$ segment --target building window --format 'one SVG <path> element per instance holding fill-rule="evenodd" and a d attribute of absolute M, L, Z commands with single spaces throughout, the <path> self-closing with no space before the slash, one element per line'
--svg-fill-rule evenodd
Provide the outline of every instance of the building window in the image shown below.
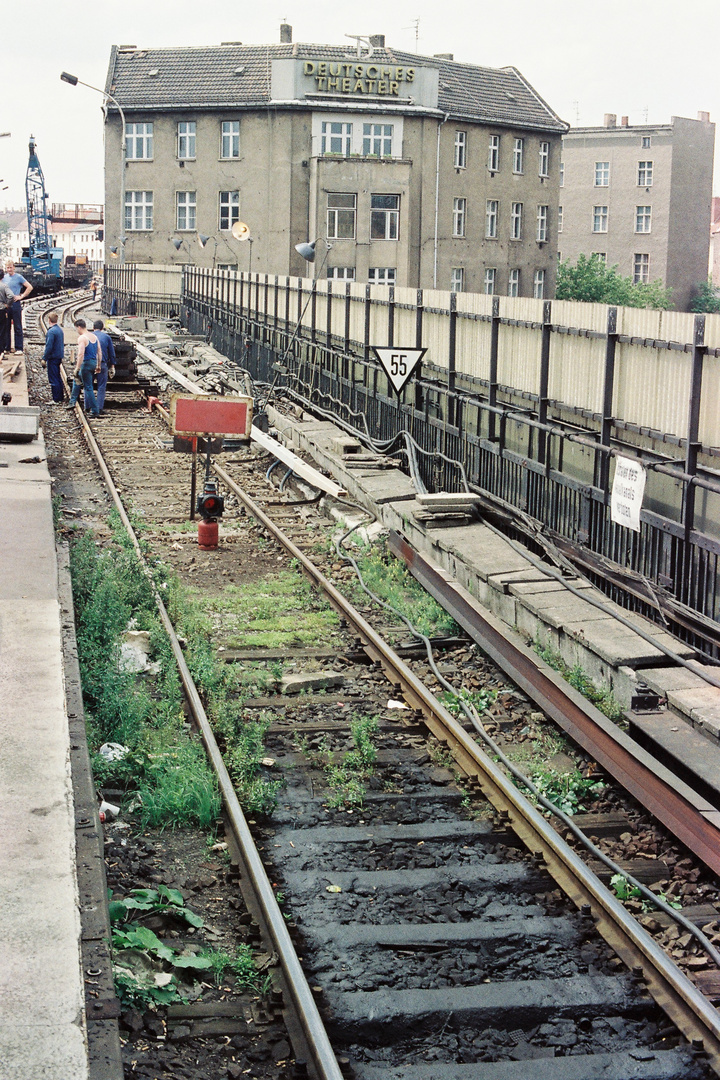
<path fill-rule="evenodd" d="M 548 215 L 548 205 L 538 205 L 537 210 L 537 227 L 536 238 L 537 242 L 547 242 Z"/>
<path fill-rule="evenodd" d="M 636 206 L 635 223 L 635 233 L 647 233 L 651 232 L 651 206 Z"/>
<path fill-rule="evenodd" d="M 181 160 L 191 160 L 196 158 L 196 123 L 189 121 L 178 122 L 177 131 L 177 157 Z"/>
<path fill-rule="evenodd" d="M 592 231 L 596 233 L 603 233 L 607 232 L 608 226 L 608 206 L 593 206 L 593 222 Z"/>
<path fill-rule="evenodd" d="M 607 262 L 607 252 L 593 252 L 591 257 L 596 259 L 600 261 L 605 266 Z"/>
<path fill-rule="evenodd" d="M 508 285 L 508 296 L 513 297 L 517 297 L 519 294 L 520 271 L 517 267 L 509 270 Z"/>
<path fill-rule="evenodd" d="M 354 239 L 356 227 L 356 211 L 357 195 L 353 193 L 334 193 L 330 192 L 327 196 L 327 235 L 329 239 Z"/>
<path fill-rule="evenodd" d="M 487 167 L 490 172 L 497 172 L 499 169 L 499 159 L 500 139 L 500 135 L 491 135 L 489 138 Z"/>
<path fill-rule="evenodd" d="M 327 272 L 328 279 L 337 280 L 355 280 L 355 267 L 328 267 Z"/>
<path fill-rule="evenodd" d="M 558 227 L 558 233 L 561 233 L 563 230 L 563 207 L 561 204 L 558 208 L 558 215 L 557 219 Z"/>
<path fill-rule="evenodd" d="M 653 184 L 653 161 L 638 161 L 638 178 L 637 182 L 638 186 L 649 187 Z"/>
<path fill-rule="evenodd" d="M 454 168 L 466 168 L 466 157 L 467 135 L 466 131 L 455 131 L 454 154 Z"/>
<path fill-rule="evenodd" d="M 219 230 L 228 230 L 232 228 L 233 224 L 239 220 L 239 191 L 221 191 L 219 194 Z"/>
<path fill-rule="evenodd" d="M 363 156 L 389 157 L 393 156 L 393 125 L 384 124 L 366 123 L 363 127 Z"/>
<path fill-rule="evenodd" d="M 641 136 L 641 148 L 646 149 L 651 147 L 651 136 Z"/>
<path fill-rule="evenodd" d="M 513 240 L 520 240 L 522 236 L 522 228 L 523 204 L 519 202 L 512 203 L 511 216 L 511 229 L 510 238 Z"/>
<path fill-rule="evenodd" d="M 486 238 L 497 238 L 498 232 L 498 208 L 499 204 L 497 200 L 486 200 Z"/>
<path fill-rule="evenodd" d="M 545 292 L 545 269 L 538 269 L 534 271 L 533 288 L 533 298 L 540 299 L 544 298 Z"/>
<path fill-rule="evenodd" d="M 371 240 L 397 240 L 399 228 L 399 209 L 400 195 L 371 194 Z"/>
<path fill-rule="evenodd" d="M 523 168 L 524 138 L 515 138 L 513 150 L 513 172 L 517 174 L 523 174 Z"/>
<path fill-rule="evenodd" d="M 221 159 L 238 159 L 240 155 L 239 137 L 240 138 L 240 121 L 223 121 L 221 125 Z"/>
<path fill-rule="evenodd" d="M 640 283 L 645 284 L 649 283 L 649 254 L 645 253 L 635 253 L 633 263 L 633 282 L 637 284 Z"/>
<path fill-rule="evenodd" d="M 453 201 L 453 237 L 464 237 L 466 226 L 466 198 L 455 198 Z"/>
<path fill-rule="evenodd" d="M 353 123 L 323 121 L 321 127 L 321 154 L 331 154 L 343 156 L 349 156 L 351 152 L 352 134 Z"/>
<path fill-rule="evenodd" d="M 549 142 L 541 141 L 539 145 L 539 177 L 549 177 L 549 162 L 550 146 Z"/>
<path fill-rule="evenodd" d="M 177 231 L 192 231 L 196 229 L 196 191 L 178 191 L 176 194 L 176 227 Z"/>
<path fill-rule="evenodd" d="M 396 278 L 396 269 L 391 267 L 369 267 L 368 280 L 371 283 L 389 285 L 394 285 Z"/>
<path fill-rule="evenodd" d="M 465 273 L 464 268 L 453 267 L 455 268 L 451 268 L 451 276 L 450 291 L 455 293 L 464 291 L 464 277 Z"/>
<path fill-rule="evenodd" d="M 595 161 L 594 182 L 594 186 L 599 187 L 605 187 L 609 186 L 609 181 L 610 163 L 607 161 Z"/>
<path fill-rule="evenodd" d="M 153 191 L 125 191 L 125 231 L 145 231 L 153 229 Z"/>
<path fill-rule="evenodd" d="M 496 268 L 486 268 L 484 272 L 484 293 L 490 295 L 495 294 L 496 272 Z"/>
<path fill-rule="evenodd" d="M 564 162 L 561 162 L 559 167 L 560 177 L 560 187 L 564 187 L 564 183 L 565 167 Z"/>
<path fill-rule="evenodd" d="M 126 125 L 126 160 L 148 160 L 153 158 L 153 122 L 148 123 L 130 123 Z"/>

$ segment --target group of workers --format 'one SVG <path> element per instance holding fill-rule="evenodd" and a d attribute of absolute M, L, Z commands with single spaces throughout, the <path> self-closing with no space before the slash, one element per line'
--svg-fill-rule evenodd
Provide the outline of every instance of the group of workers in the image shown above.
<path fill-rule="evenodd" d="M 78 337 L 72 389 L 67 408 L 74 409 L 82 390 L 85 411 L 95 417 L 103 415 L 106 390 L 108 378 L 114 377 L 116 356 L 112 337 L 105 331 L 103 320 L 96 319 L 89 330 L 84 319 L 77 319 L 74 324 Z M 49 325 L 42 362 L 47 365 L 48 379 L 51 387 L 53 404 L 60 405 L 64 402 L 65 394 L 61 373 L 65 347 L 63 331 L 59 324 L 57 311 L 48 314 Z M 92 383 L 95 376 L 97 384 L 97 393 Z"/>

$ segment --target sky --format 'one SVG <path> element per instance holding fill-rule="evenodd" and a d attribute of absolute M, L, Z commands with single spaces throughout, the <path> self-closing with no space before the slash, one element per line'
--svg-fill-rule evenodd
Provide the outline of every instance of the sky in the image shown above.
<path fill-rule="evenodd" d="M 36 0 L 8 16 L 0 73 L 3 85 L 0 130 L 12 132 L 0 145 L 0 207 L 23 208 L 29 137 L 34 135 L 51 202 L 103 202 L 103 130 L 100 94 L 81 86 L 73 87 L 59 81 L 63 69 L 95 87 L 103 88 L 112 44 L 152 47 L 213 45 L 228 40 L 251 44 L 278 43 L 280 22 L 291 23 L 295 42 L 345 44 L 347 34 L 385 34 L 388 46 L 422 54 L 453 53 L 456 60 L 492 67 L 516 66 L 556 113 L 572 125 L 602 125 L 605 112 L 629 117 L 630 124 L 667 124 L 673 115 L 695 118 L 703 110 L 720 126 L 720 84 L 712 46 L 720 21 L 720 7 L 715 0 L 665 0 L 631 4 L 626 0 L 508 0 L 490 5 L 471 0 L 454 0 L 450 5 L 424 0 L 368 0 L 357 6 L 323 0 L 293 0 L 253 5 L 222 0 L 126 0 L 117 5 L 78 0 L 71 7 L 52 0 Z M 716 157 L 714 193 L 720 194 L 720 162 Z"/>

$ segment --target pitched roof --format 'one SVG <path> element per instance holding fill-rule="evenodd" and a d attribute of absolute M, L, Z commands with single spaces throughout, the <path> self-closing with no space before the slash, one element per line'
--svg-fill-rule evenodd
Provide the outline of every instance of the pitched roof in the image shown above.
<path fill-rule="evenodd" d="M 147 49 L 113 46 L 105 89 L 126 109 L 213 108 L 247 108 L 271 103 L 271 62 L 276 59 L 316 59 L 346 62 L 357 57 L 348 47 L 294 43 L 269 45 L 228 44 L 219 46 Z M 372 63 L 435 67 L 439 72 L 439 92 L 438 109 L 454 118 L 511 126 L 530 127 L 561 133 L 569 127 L 544 101 L 514 67 L 495 69 L 399 51 L 386 47 L 374 47 Z"/>

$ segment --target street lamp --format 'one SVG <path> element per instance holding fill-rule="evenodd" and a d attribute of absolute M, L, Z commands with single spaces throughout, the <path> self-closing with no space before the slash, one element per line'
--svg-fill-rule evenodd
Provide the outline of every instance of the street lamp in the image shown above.
<path fill-rule="evenodd" d="M 121 152 L 120 203 L 119 212 L 118 239 L 120 243 L 119 255 L 121 263 L 124 262 L 124 238 L 120 235 L 123 229 L 125 214 L 125 178 L 126 156 L 126 123 L 124 111 L 115 97 L 106 91 L 86 83 L 70 73 L 62 72 L 60 76 L 61 80 L 73 86 L 81 85 L 101 94 L 105 100 L 105 104 L 109 101 L 117 108 L 120 114 L 122 123 Z"/>
<path fill-rule="evenodd" d="M 305 242 L 295 245 L 295 249 L 307 262 L 314 263 L 316 255 L 316 245 L 321 239 L 326 248 L 324 257 L 317 272 L 316 277 L 321 273 L 327 259 L 332 246 L 325 237 L 318 237 L 317 240 Z"/>

